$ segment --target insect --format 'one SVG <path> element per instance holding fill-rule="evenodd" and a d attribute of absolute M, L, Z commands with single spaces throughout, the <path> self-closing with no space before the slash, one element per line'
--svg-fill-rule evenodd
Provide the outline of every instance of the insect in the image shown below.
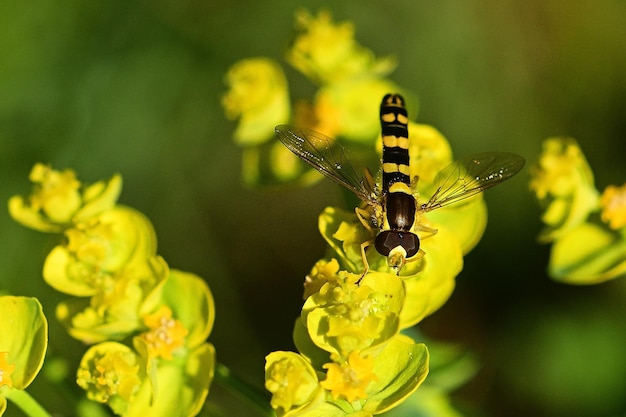
<path fill-rule="evenodd" d="M 359 168 L 355 162 L 348 159 L 349 151 L 336 143 L 333 139 L 312 130 L 280 125 L 275 128 L 276 137 L 294 153 L 321 173 L 350 190 L 371 207 L 370 211 L 357 207 L 355 211 L 363 225 L 370 230 L 377 229 L 375 239 L 363 243 L 361 250 L 366 274 L 369 268 L 366 257 L 366 248 L 373 243 L 377 251 L 387 258 L 387 263 L 398 275 L 406 262 L 421 258 L 424 253 L 420 248 L 420 239 L 416 232 L 436 233 L 436 229 L 431 229 L 420 223 L 419 219 L 422 214 L 460 201 L 498 184 L 518 173 L 525 164 L 524 158 L 513 153 L 491 152 L 470 155 L 454 162 L 440 171 L 435 179 L 434 194 L 424 203 L 420 204 L 412 191 L 417 180 L 412 184 L 409 167 L 409 150 L 408 117 L 403 97 L 397 94 L 386 94 L 382 101 L 380 109 L 380 116 L 383 146 L 381 184 L 375 185 L 368 168 Z"/>

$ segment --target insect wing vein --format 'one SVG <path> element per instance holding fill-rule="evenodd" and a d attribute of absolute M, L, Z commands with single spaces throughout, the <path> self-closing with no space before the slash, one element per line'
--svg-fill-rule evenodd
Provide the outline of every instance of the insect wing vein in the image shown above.
<path fill-rule="evenodd" d="M 329 178 L 350 190 L 365 202 L 374 205 L 378 204 L 373 187 L 370 180 L 371 176 L 367 168 L 356 165 L 354 161 L 348 159 L 349 151 L 334 140 L 316 131 L 283 125 L 275 127 L 276 137 L 290 150 L 314 168 Z"/>
<path fill-rule="evenodd" d="M 421 210 L 425 212 L 454 203 L 479 193 L 502 182 L 518 173 L 523 167 L 525 163 L 524 158 L 515 154 L 503 152 L 488 152 L 466 156 L 456 161 L 441 170 L 437 175 L 434 182 L 436 185 L 434 194 L 429 201 L 421 206 Z"/>

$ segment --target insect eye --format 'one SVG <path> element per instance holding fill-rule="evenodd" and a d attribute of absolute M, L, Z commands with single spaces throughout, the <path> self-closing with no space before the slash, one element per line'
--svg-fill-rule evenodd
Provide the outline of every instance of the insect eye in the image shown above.
<path fill-rule="evenodd" d="M 417 235 L 409 232 L 403 232 L 388 230 L 380 232 L 375 240 L 375 248 L 381 255 L 386 256 L 395 248 L 399 246 L 403 248 L 406 252 L 406 258 L 410 258 L 418 253 L 420 245 L 420 241 Z"/>

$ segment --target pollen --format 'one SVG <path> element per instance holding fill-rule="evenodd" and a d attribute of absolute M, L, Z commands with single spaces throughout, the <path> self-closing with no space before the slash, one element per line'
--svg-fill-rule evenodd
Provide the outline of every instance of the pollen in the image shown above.
<path fill-rule="evenodd" d="M 620 187 L 611 185 L 606 188 L 602 196 L 600 201 L 602 209 L 601 217 L 604 222 L 607 222 L 612 229 L 616 230 L 626 226 L 626 183 Z"/>
<path fill-rule="evenodd" d="M 350 402 L 361 399 L 367 399 L 368 395 L 366 390 L 370 383 L 378 379 L 375 373 L 372 371 L 374 363 L 374 358 L 370 356 L 366 358 L 361 357 L 358 351 L 353 351 L 349 356 L 347 362 L 343 364 L 333 363 L 329 363 L 322 366 L 328 370 L 327 375 L 327 379 L 321 382 L 321 386 L 330 391 L 332 396 L 335 400 L 342 397 Z"/>
<path fill-rule="evenodd" d="M 12 374 L 16 366 L 6 361 L 8 354 L 8 352 L 0 352 L 0 387 L 5 386 L 12 387 L 13 383 L 11 377 Z"/>
<path fill-rule="evenodd" d="M 162 306 L 155 313 L 144 316 L 144 323 L 150 330 L 140 335 L 147 343 L 150 356 L 157 358 L 160 357 L 169 360 L 173 358 L 173 352 L 184 346 L 185 338 L 188 333 L 188 331 L 180 321 L 172 318 L 172 312 L 170 308 L 166 306 Z"/>

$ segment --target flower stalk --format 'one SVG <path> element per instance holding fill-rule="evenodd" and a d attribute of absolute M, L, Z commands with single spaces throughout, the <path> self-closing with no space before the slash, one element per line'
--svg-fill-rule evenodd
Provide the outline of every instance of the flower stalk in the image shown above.
<path fill-rule="evenodd" d="M 23 390 L 11 389 L 3 392 L 3 395 L 19 408 L 23 413 L 29 417 L 49 417 L 52 415 L 34 399 L 27 391 Z"/>

